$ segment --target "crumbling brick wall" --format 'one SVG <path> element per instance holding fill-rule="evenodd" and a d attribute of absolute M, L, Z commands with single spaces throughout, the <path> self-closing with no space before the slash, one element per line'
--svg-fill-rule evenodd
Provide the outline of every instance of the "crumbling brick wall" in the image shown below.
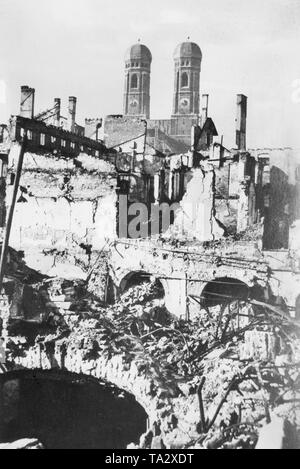
<path fill-rule="evenodd" d="M 0 337 L 2 337 L 6 340 L 8 336 L 8 332 L 7 328 L 10 314 L 10 308 L 9 299 L 7 295 L 5 294 L 1 294 L 0 297 Z"/>
<path fill-rule="evenodd" d="M 113 239 L 116 235 L 116 175 L 114 166 L 102 160 L 82 154 L 76 159 L 67 159 L 44 155 L 34 155 L 26 153 L 18 198 L 15 210 L 10 242 L 11 247 L 25 252 L 25 260 L 29 266 L 47 274 L 59 263 L 58 253 L 63 254 L 64 263 L 68 265 L 70 271 L 74 270 L 73 276 L 80 276 L 80 270 L 83 263 L 89 265 L 90 256 L 92 251 L 98 251 L 102 249 L 107 237 Z M 9 203 L 12 191 L 12 186 L 8 184 L 7 189 L 7 203 Z M 14 154 L 12 154 L 11 171 L 14 171 Z"/>

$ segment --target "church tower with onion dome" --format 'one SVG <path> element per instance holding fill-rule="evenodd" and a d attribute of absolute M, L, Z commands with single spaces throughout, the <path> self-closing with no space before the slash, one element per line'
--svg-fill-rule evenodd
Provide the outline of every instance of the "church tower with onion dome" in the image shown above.
<path fill-rule="evenodd" d="M 128 49 L 125 56 L 125 77 L 124 100 L 124 107 L 123 112 L 125 116 L 140 117 L 138 118 L 149 119 L 150 117 L 150 77 L 152 57 L 150 50 L 144 45 L 139 42 Z"/>
<path fill-rule="evenodd" d="M 173 109 L 172 117 L 185 116 L 189 116 L 194 117 L 199 116 L 200 86 L 200 74 L 202 57 L 202 53 L 199 46 L 195 43 L 189 41 L 185 41 L 177 46 L 174 53 L 174 59 L 175 71 Z"/>
<path fill-rule="evenodd" d="M 178 154 L 183 153 L 190 148 L 194 129 L 204 125 L 206 121 L 200 122 L 200 77 L 202 58 L 202 53 L 200 47 L 188 38 L 185 42 L 181 42 L 176 48 L 173 55 L 174 65 L 174 85 L 173 104 L 171 104 L 171 114 L 168 118 L 150 119 L 150 80 L 152 57 L 151 53 L 147 46 L 139 42 L 131 46 L 127 51 L 125 57 L 125 78 L 123 114 L 113 115 L 105 117 L 104 130 L 106 145 L 111 146 L 124 142 L 129 142 L 142 132 L 141 125 L 147 126 L 147 143 L 164 154 L 166 148 L 171 153 Z M 214 125 L 210 130 L 210 135 L 216 136 L 217 132 Z M 207 104 L 205 108 L 207 113 Z"/>

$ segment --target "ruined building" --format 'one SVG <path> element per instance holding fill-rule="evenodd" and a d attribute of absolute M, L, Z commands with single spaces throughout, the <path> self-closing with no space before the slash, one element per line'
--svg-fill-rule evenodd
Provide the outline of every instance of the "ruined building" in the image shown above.
<path fill-rule="evenodd" d="M 132 46 L 127 52 L 125 58 L 125 78 L 124 101 L 124 116 L 137 117 L 147 120 L 149 129 L 156 129 L 177 140 L 189 145 L 190 141 L 191 127 L 198 124 L 200 99 L 200 77 L 202 54 L 198 45 L 192 42 L 185 42 L 178 45 L 174 52 L 174 90 L 173 107 L 171 119 L 166 119 L 154 120 L 150 119 L 150 76 L 152 56 L 150 50 L 144 45 L 139 43 Z"/>
<path fill-rule="evenodd" d="M 208 96 L 204 94 L 200 113 L 200 76 L 202 53 L 197 44 L 187 41 L 177 47 L 174 54 L 174 99 L 171 119 L 154 120 L 150 119 L 150 78 L 152 57 L 148 48 L 139 43 L 129 49 L 125 57 L 124 115 L 87 119 L 84 127 L 76 123 L 76 97 L 69 97 L 67 118 L 62 115 L 60 98 L 55 98 L 53 107 L 35 115 L 35 90 L 27 85 L 21 88 L 20 112 L 0 129 L 0 219 L 2 247 L 6 239 L 8 214 L 17 188 L 7 260 L 0 301 L 2 335 L 9 345 L 11 370 L 0 379 L 0 417 L 2 397 L 14 387 L 17 398 L 31 381 L 30 369 L 37 369 L 39 378 L 46 380 L 44 398 L 48 401 L 48 379 L 53 371 L 73 384 L 74 375 L 111 383 L 127 393 L 114 395 L 125 420 L 134 414 L 140 421 L 132 422 L 129 440 L 125 438 L 126 426 L 109 425 L 111 441 L 116 441 L 115 427 L 119 429 L 122 448 L 132 440 L 142 447 L 197 447 L 216 421 L 210 414 L 199 423 L 199 403 L 204 388 L 205 401 L 218 408 L 224 385 L 220 380 L 224 373 L 240 377 L 244 368 L 259 358 L 263 361 L 290 360 L 290 349 L 278 331 L 279 318 L 294 326 L 300 318 L 300 277 L 299 238 L 300 154 L 297 149 L 250 149 L 247 145 L 247 96 L 237 94 L 236 148 L 226 148 L 226 142 L 217 140 L 218 133 L 212 118 L 208 114 Z M 233 416 L 239 411 L 252 426 L 252 413 L 258 422 L 267 405 L 261 400 L 261 376 L 254 390 L 242 389 L 248 398 L 246 405 L 236 390 L 235 399 L 226 403 L 224 414 L 217 421 L 218 427 L 235 425 Z M 7 410 L 6 425 L 0 425 L 0 435 L 9 435 L 17 417 Z M 20 183 L 15 185 L 20 159 L 20 142 L 26 144 Z M 122 398 L 131 401 L 127 411 L 122 405 Z M 198 380 L 207 373 L 208 384 Z M 258 402 L 254 412 L 249 403 Z M 126 394 L 135 395 L 138 404 Z M 235 320 L 228 331 L 232 314 Z"/>
<path fill-rule="evenodd" d="M 148 238 L 149 250 L 162 238 L 171 244 L 175 239 L 180 243 L 204 243 L 243 235 L 249 228 L 259 231 L 257 248 L 264 256 L 271 251 L 285 264 L 289 264 L 289 253 L 298 251 L 297 233 L 299 214 L 299 168 L 297 151 L 290 149 L 249 150 L 246 144 L 247 98 L 241 94 L 237 95 L 236 136 L 236 149 L 227 149 L 224 143 L 216 140 L 217 132 L 213 120 L 207 115 L 208 97 L 204 96 L 202 120 L 199 115 L 199 88 L 202 53 L 197 45 L 187 41 L 177 47 L 174 54 L 175 82 L 173 114 L 170 120 L 154 121 L 150 120 L 150 69 L 152 57 L 148 48 L 138 42 L 126 52 L 125 70 L 124 116 L 106 117 L 104 124 L 104 140 L 99 139 L 102 119 L 87 119 L 85 129 L 76 123 L 76 97 L 69 97 L 68 118 L 62 117 L 58 97 L 54 102 L 54 107 L 35 116 L 35 89 L 22 86 L 20 114 L 12 118 L 3 136 L 2 151 L 3 170 L 2 227 L 5 223 L 5 201 L 9 200 L 12 185 L 6 177 L 8 164 L 10 178 L 14 165 L 14 152 L 12 147 L 7 162 L 7 142 L 18 141 L 26 130 L 28 137 L 28 152 L 24 164 L 19 196 L 14 215 L 14 228 L 11 235 L 11 247 L 23 252 L 28 265 L 46 274 L 56 271 L 60 264 L 63 271 L 75 272 L 84 279 L 86 269 L 108 241 L 118 242 L 124 238 Z M 170 208 L 165 227 L 162 204 Z M 144 203 L 147 214 L 142 216 L 136 204 Z M 295 293 L 289 303 L 294 308 L 298 292 L 294 287 Z M 110 278 L 117 291 L 122 280 Z M 181 311 L 175 299 L 172 312 Z M 128 263 L 125 276 L 130 274 L 132 259 Z M 180 302 L 185 310 L 186 292 Z M 138 269 L 134 263 L 132 270 L 148 270 L 148 266 Z M 132 236 L 131 228 L 138 228 L 137 235 Z M 275 294 L 281 296 L 280 289 L 277 285 Z"/>
<path fill-rule="evenodd" d="M 178 148 L 187 150 L 190 145 L 191 127 L 199 124 L 200 108 L 200 77 L 202 53 L 198 45 L 192 42 L 188 41 L 178 45 L 174 52 L 174 91 L 172 115 L 170 119 L 164 119 L 154 120 L 150 118 L 150 85 L 152 56 L 150 51 L 145 45 L 138 43 L 130 47 L 126 53 L 125 58 L 124 116 L 108 116 L 105 120 L 104 132 L 110 140 L 120 127 L 120 134 L 125 122 L 132 117 L 146 120 L 148 137 L 158 139 L 162 144 L 166 141 L 162 148 L 164 150 L 169 149 L 172 153 L 173 147 L 168 148 L 168 141 Z"/>

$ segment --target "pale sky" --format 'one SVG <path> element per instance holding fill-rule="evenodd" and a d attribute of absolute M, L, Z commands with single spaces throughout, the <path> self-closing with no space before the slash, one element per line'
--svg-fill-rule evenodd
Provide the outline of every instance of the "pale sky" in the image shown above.
<path fill-rule="evenodd" d="M 150 48 L 153 57 L 151 79 L 151 118 L 169 118 L 172 111 L 173 77 L 173 52 L 177 44 L 189 37 L 201 47 L 203 55 L 200 92 L 210 94 L 209 114 L 214 120 L 220 135 L 224 133 L 224 143 L 229 147 L 234 145 L 236 93 L 245 93 L 248 97 L 248 147 L 281 146 L 300 146 L 300 0 L 92 0 L 0 0 L 0 122 L 5 122 L 10 114 L 17 114 L 19 110 L 19 89 L 22 84 L 36 88 L 36 112 L 53 106 L 53 97 L 62 97 L 64 107 L 70 94 L 78 97 L 78 123 L 83 124 L 85 117 L 103 117 L 108 114 L 122 113 L 124 68 L 124 56 L 126 49 L 139 39 Z"/>

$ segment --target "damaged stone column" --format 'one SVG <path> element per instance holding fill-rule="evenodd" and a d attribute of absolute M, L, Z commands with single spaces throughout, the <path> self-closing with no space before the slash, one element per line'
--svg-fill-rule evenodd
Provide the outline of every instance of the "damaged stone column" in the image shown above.
<path fill-rule="evenodd" d="M 5 341 L 6 342 L 8 335 L 8 325 L 10 313 L 10 307 L 9 303 L 8 296 L 2 293 L 1 295 L 0 293 L 0 335 Z"/>
<path fill-rule="evenodd" d="M 251 180 L 252 176 L 251 171 L 251 157 L 246 151 L 246 133 L 247 111 L 247 97 L 242 94 L 238 94 L 237 97 L 236 131 L 236 142 L 237 148 L 240 152 L 239 157 L 238 175 L 239 183 L 239 192 L 237 220 L 237 232 L 242 232 L 246 230 L 249 225 L 250 218 L 249 220 L 250 211 L 255 209 L 252 204 L 253 200 L 254 186 L 251 187 Z M 250 201 L 250 191 L 252 199 Z"/>
<path fill-rule="evenodd" d="M 193 170 L 191 174 L 191 178 L 187 185 L 186 192 L 176 212 L 174 224 L 171 228 L 171 233 L 175 233 L 179 236 L 194 238 L 200 241 L 210 241 L 218 239 L 224 235 L 224 230 L 215 218 L 215 174 L 213 166 L 206 162 L 202 162 L 201 167 Z"/>
<path fill-rule="evenodd" d="M 255 203 L 256 199 L 255 192 L 254 180 L 255 166 L 255 160 L 251 157 L 249 153 L 245 152 L 239 155 L 238 177 L 239 183 L 238 193 L 239 197 L 238 201 L 237 222 L 237 232 L 242 232 L 246 230 L 248 226 L 252 224 L 255 220 Z"/>

